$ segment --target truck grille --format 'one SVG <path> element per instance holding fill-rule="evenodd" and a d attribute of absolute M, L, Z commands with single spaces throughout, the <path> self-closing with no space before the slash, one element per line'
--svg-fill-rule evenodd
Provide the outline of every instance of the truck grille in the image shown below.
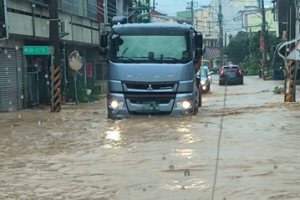
<path fill-rule="evenodd" d="M 128 83 L 124 83 L 128 89 L 133 89 L 144 90 L 148 90 L 150 85 L 151 85 L 151 90 L 160 90 L 169 89 L 173 89 L 177 83 L 176 82 L 172 82 L 150 83 L 144 83 L 126 82 Z"/>
<path fill-rule="evenodd" d="M 173 99 L 177 98 L 176 97 L 176 93 L 167 93 L 149 92 L 142 92 L 144 93 L 138 92 L 127 92 L 123 94 L 125 98 L 126 99 L 130 100 L 131 103 L 137 103 L 141 101 L 155 101 L 161 104 L 168 103 Z"/>

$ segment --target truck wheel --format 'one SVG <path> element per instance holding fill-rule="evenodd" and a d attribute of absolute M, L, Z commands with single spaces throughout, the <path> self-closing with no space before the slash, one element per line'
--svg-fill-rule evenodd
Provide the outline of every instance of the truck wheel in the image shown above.
<path fill-rule="evenodd" d="M 198 110 L 199 108 L 197 104 L 198 104 L 200 103 L 196 101 L 194 102 L 193 111 L 193 115 L 197 115 L 198 114 Z"/>
<path fill-rule="evenodd" d="M 202 107 L 202 89 L 199 88 L 199 94 L 198 107 Z"/>

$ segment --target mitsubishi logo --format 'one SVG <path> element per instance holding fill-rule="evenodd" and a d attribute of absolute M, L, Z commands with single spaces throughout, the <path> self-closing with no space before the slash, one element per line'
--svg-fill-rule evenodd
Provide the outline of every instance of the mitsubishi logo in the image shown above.
<path fill-rule="evenodd" d="M 151 85 L 150 83 L 148 89 L 149 90 L 153 90 L 152 86 Z"/>

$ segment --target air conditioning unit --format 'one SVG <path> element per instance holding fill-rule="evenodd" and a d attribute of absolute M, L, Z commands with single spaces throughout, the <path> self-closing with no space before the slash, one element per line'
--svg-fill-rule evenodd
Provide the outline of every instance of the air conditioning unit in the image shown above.
<path fill-rule="evenodd" d="M 63 34 L 68 34 L 69 32 L 69 22 L 67 21 L 61 21 L 60 24 L 60 33 Z"/>

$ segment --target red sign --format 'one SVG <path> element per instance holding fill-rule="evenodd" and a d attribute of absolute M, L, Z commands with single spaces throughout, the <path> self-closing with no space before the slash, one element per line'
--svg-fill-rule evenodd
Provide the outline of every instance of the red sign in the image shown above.
<path fill-rule="evenodd" d="M 87 77 L 92 77 L 92 63 L 90 62 L 88 63 L 86 63 L 86 71 Z"/>
<path fill-rule="evenodd" d="M 263 53 L 264 51 L 264 39 L 262 31 L 260 33 L 260 52 Z"/>

